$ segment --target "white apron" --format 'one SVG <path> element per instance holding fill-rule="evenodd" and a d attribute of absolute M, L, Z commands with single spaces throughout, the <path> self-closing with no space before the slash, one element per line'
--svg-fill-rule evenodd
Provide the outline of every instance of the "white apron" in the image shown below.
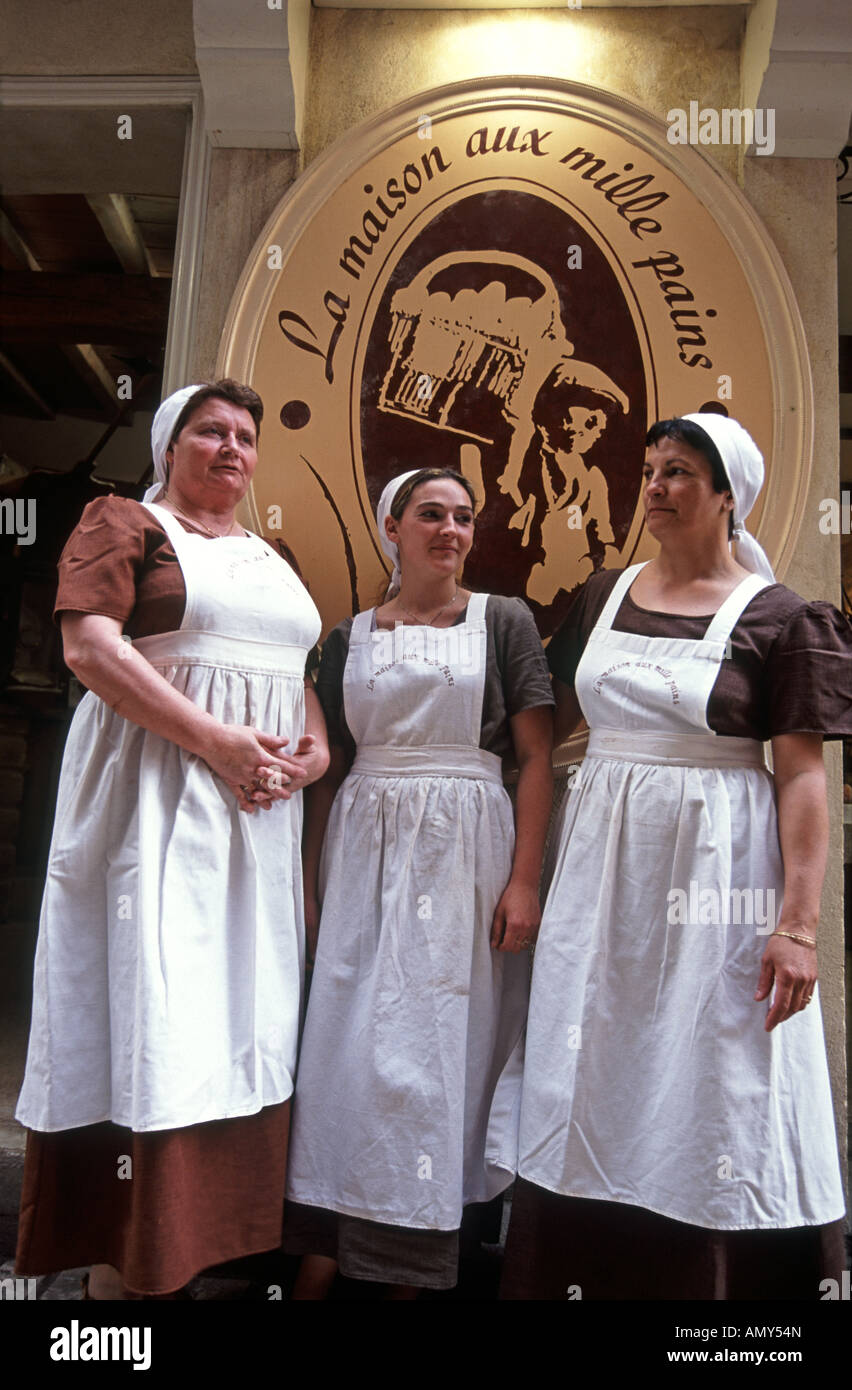
<path fill-rule="evenodd" d="M 75 712 L 64 755 L 35 963 L 34 1008 L 26 1073 L 16 1118 L 34 1130 L 53 1131 L 109 1120 L 138 1131 L 179 1127 L 219 1118 L 251 1114 L 292 1094 L 300 1007 L 304 933 L 300 860 L 301 794 L 252 815 L 239 812 L 234 796 L 199 757 L 119 716 L 90 691 Z M 304 668 L 307 651 L 320 635 L 320 619 L 312 600 L 289 566 L 257 536 L 210 539 L 188 533 L 166 508 L 148 506 L 171 539 L 186 585 L 186 607 L 180 630 L 137 640 L 134 645 L 175 688 L 219 720 L 288 735 L 293 748 L 304 728 Z"/>
<path fill-rule="evenodd" d="M 465 624 L 446 629 L 398 627 L 395 633 L 371 632 L 372 610 L 354 618 L 344 678 L 345 714 L 359 752 L 331 810 L 321 865 L 322 912 L 319 945 L 301 1050 L 288 1161 L 288 1195 L 291 1200 L 389 1224 L 440 1230 L 457 1230 L 465 1203 L 488 1200 L 509 1185 L 515 1173 L 523 1031 L 529 987 L 526 957 L 493 951 L 489 943 L 493 912 L 510 876 L 514 841 L 513 816 L 498 757 L 479 748 L 486 654 L 485 595 L 473 595 Z"/>
<path fill-rule="evenodd" d="M 534 962 L 522 1106 L 519 1173 L 526 1179 L 561 1194 L 630 1203 L 694 1225 L 718 1229 L 776 1228 L 825 1223 L 841 1217 L 844 1208 L 818 999 L 770 1033 L 763 1031 L 768 1002 L 753 1001 L 766 940 L 781 913 L 783 878 L 773 786 L 759 741 L 714 735 L 705 712 L 730 633 L 745 607 L 767 581 L 751 575 L 725 601 L 701 640 L 644 637 L 611 630 L 619 606 L 642 565 L 621 575 L 586 646 L 576 674 L 576 693 L 592 734 L 577 784 L 565 795 L 553 874 Z"/>

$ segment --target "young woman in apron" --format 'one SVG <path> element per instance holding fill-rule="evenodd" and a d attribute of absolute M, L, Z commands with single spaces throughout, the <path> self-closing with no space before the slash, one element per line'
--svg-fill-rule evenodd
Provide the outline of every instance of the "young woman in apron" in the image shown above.
<path fill-rule="evenodd" d="M 295 1069 L 303 961 L 300 786 L 322 774 L 328 762 L 321 711 L 305 684 L 306 655 L 321 631 L 318 611 L 294 572 L 264 541 L 238 527 L 233 512 L 252 478 L 262 404 L 251 390 L 226 382 L 180 390 L 159 408 L 151 436 L 158 481 L 144 505 L 111 497 L 91 504 L 62 556 L 58 602 L 68 661 L 90 688 L 75 713 L 65 749 L 36 957 L 33 1017 L 26 1074 L 16 1116 L 30 1128 L 18 1254 L 19 1270 L 32 1275 L 92 1263 L 91 1297 L 168 1294 L 205 1266 L 279 1244 L 289 1107 Z"/>
<path fill-rule="evenodd" d="M 557 677 L 557 729 L 568 733 L 582 713 L 591 729 L 586 757 L 565 801 L 552 858 L 552 878 L 535 956 L 523 1091 L 519 1173 L 501 1292 L 508 1298 L 684 1298 L 819 1297 L 819 1280 L 842 1251 L 839 1223 L 844 1208 L 816 982 L 815 936 L 828 835 L 821 735 L 850 733 L 850 624 L 828 604 L 807 604 L 775 581 L 763 551 L 742 527 L 763 479 L 762 458 L 742 427 L 725 417 L 704 414 L 657 425 L 649 432 L 644 495 L 647 525 L 661 546 L 658 559 L 591 580 L 555 641 L 550 660 Z M 765 767 L 762 740 L 772 737 L 775 779 Z M 729 516 L 736 524 L 738 564 L 729 553 Z"/>
<path fill-rule="evenodd" d="M 514 1178 L 529 946 L 539 919 L 538 879 L 551 793 L 551 711 L 543 654 L 531 615 L 521 602 L 459 589 L 456 577 L 473 541 L 473 492 L 459 474 L 427 469 L 392 480 L 379 503 L 378 526 L 385 550 L 399 565 L 393 599 L 336 628 L 325 644 L 318 690 L 330 717 L 333 765 L 309 803 L 305 871 L 309 899 L 327 816 L 320 880 L 321 927 L 299 1064 L 287 1196 L 296 1205 L 284 1245 L 322 1258 L 306 1263 L 294 1296 L 322 1297 L 339 1262 L 343 1274 L 395 1286 L 394 1296 L 415 1296 L 419 1287 L 449 1288 L 457 1281 L 457 1235 L 465 1205 L 490 1201 Z M 518 764 L 517 833 L 502 776 L 502 756 L 513 756 Z"/>

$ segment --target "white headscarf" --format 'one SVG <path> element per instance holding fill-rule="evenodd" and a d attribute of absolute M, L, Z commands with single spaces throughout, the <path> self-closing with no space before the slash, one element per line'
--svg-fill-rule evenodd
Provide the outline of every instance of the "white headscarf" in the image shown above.
<path fill-rule="evenodd" d="M 734 523 L 733 538 L 737 545 L 736 558 L 743 567 L 766 578 L 773 583 L 778 582 L 762 547 L 746 529 L 744 524 L 763 485 L 765 473 L 763 456 L 748 432 L 735 420 L 714 412 L 690 414 L 682 417 L 704 430 L 714 443 L 723 462 L 734 501 L 733 519 Z"/>
<path fill-rule="evenodd" d="M 158 501 L 164 493 L 168 478 L 168 467 L 166 459 L 166 452 L 170 444 L 177 419 L 189 399 L 203 387 L 199 383 L 178 389 L 162 402 L 154 417 L 151 432 L 151 445 L 155 474 L 155 481 L 146 491 L 143 501 L 148 502 Z"/>
<path fill-rule="evenodd" d="M 423 470 L 415 469 L 406 472 L 391 480 L 384 488 L 379 501 L 376 515 L 379 540 L 382 551 L 393 562 L 393 570 L 388 591 L 399 588 L 401 581 L 399 562 L 399 552 L 397 544 L 391 541 L 386 532 L 385 521 L 390 514 L 392 505 L 399 490 L 407 480 Z"/>

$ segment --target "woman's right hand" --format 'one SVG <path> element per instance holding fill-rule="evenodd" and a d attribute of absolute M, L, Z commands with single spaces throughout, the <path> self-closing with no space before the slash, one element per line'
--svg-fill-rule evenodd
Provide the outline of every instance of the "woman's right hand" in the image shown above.
<path fill-rule="evenodd" d="M 208 765 L 234 792 L 243 810 L 252 811 L 259 805 L 268 809 L 274 800 L 290 798 L 288 784 L 290 780 L 285 764 L 279 756 L 290 740 L 286 737 L 268 734 L 251 726 L 233 725 L 221 725 L 218 733 L 203 757 Z M 257 782 L 276 775 L 280 786 L 255 786 Z"/>

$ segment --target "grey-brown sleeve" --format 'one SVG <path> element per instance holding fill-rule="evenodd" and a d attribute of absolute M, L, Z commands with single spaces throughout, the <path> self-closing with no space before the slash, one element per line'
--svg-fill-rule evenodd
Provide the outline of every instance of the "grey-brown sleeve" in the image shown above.
<path fill-rule="evenodd" d="M 509 719 L 527 709 L 553 705 L 554 701 L 543 647 L 531 613 L 522 599 L 491 595 L 486 608 L 487 648 L 480 747 L 503 758 L 513 750 Z"/>
<path fill-rule="evenodd" d="M 352 618 L 343 621 L 329 633 L 322 645 L 322 654 L 316 678 L 316 690 L 326 721 L 330 742 L 342 747 L 351 748 L 352 740 L 345 718 L 343 695 L 343 676 L 347 659 Z"/>

